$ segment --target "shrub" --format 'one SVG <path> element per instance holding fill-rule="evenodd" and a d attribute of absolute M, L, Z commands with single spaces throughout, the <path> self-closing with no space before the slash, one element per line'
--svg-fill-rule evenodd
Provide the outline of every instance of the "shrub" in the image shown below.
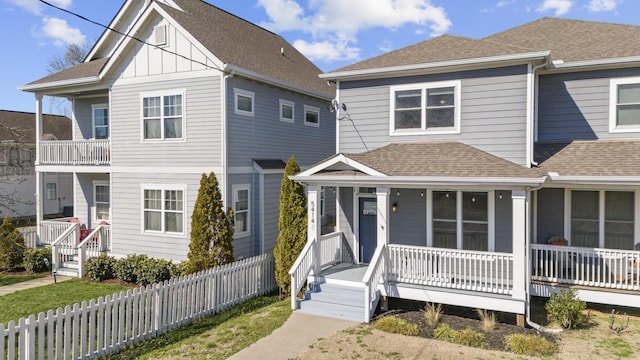
<path fill-rule="evenodd" d="M 404 335 L 415 335 L 418 329 L 416 324 L 411 324 L 401 319 L 391 316 L 385 316 L 374 323 L 373 327 L 377 329 L 382 331 Z"/>
<path fill-rule="evenodd" d="M 5 217 L 0 228 L 0 271 L 15 271 L 20 269 L 23 264 L 24 254 L 25 250 L 26 250 L 23 237 L 13 224 L 9 217 Z"/>
<path fill-rule="evenodd" d="M 427 303 L 425 307 L 425 318 L 428 325 L 432 327 L 435 327 L 438 323 L 442 314 L 442 305 L 440 304 L 431 303 Z"/>
<path fill-rule="evenodd" d="M 482 323 L 482 327 L 485 332 L 492 332 L 494 329 L 497 322 L 497 318 L 495 313 L 482 309 L 476 309 L 477 313 Z"/>
<path fill-rule="evenodd" d="M 23 265 L 26 271 L 34 273 L 39 273 L 46 272 L 51 270 L 51 247 L 44 247 L 46 248 L 32 249 L 27 249 L 24 256 Z"/>
<path fill-rule="evenodd" d="M 442 325 L 435 329 L 434 332 L 434 338 L 437 339 L 446 341 L 450 342 L 454 342 L 457 338 L 457 334 L 458 332 L 452 328 L 447 324 L 442 324 Z"/>
<path fill-rule="evenodd" d="M 506 337 L 506 349 L 520 355 L 537 356 L 549 356 L 553 354 L 557 351 L 557 345 L 554 343 L 540 336 L 536 335 L 513 334 Z"/>
<path fill-rule="evenodd" d="M 84 267 L 85 272 L 86 276 L 95 281 L 103 281 L 115 278 L 114 277 L 114 267 L 117 261 L 113 258 L 105 255 L 101 255 L 101 256 L 90 258 L 85 262 Z"/>
<path fill-rule="evenodd" d="M 454 343 L 474 347 L 482 347 L 485 341 L 485 337 L 483 334 L 468 328 L 464 330 L 460 331 L 455 330 L 451 328 L 448 324 L 444 324 L 434 330 L 434 338 L 436 339 L 443 340 Z"/>
<path fill-rule="evenodd" d="M 584 301 L 577 299 L 575 290 L 571 289 L 561 289 L 560 294 L 554 293 L 545 305 L 545 308 L 549 319 L 557 322 L 565 329 L 575 329 L 581 327 L 587 323 L 587 317 L 582 313 L 586 308 L 586 304 Z"/>
<path fill-rule="evenodd" d="M 118 260 L 114 267 L 114 273 L 117 278 L 125 282 L 130 283 L 137 283 L 137 276 L 136 274 L 141 265 L 140 264 L 145 261 L 149 257 L 146 255 L 140 255 L 132 254 Z"/>
<path fill-rule="evenodd" d="M 166 260 L 148 258 L 139 263 L 139 266 L 136 271 L 137 283 L 139 285 L 145 286 L 151 284 L 162 282 L 171 278 L 171 274 L 177 272 L 177 266 L 170 261 Z"/>

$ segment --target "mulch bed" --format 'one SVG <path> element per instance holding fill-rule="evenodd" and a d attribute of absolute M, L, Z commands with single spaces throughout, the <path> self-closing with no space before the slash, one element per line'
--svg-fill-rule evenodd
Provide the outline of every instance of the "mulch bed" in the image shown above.
<path fill-rule="evenodd" d="M 539 335 L 551 341 L 555 342 L 559 341 L 553 335 L 540 332 L 532 328 L 524 328 L 516 325 L 516 318 L 515 314 L 496 312 L 498 322 L 492 332 L 485 332 L 482 328 L 482 323 L 475 309 L 461 307 L 442 305 L 443 311 L 438 325 L 447 324 L 455 330 L 464 330 L 468 328 L 484 334 L 485 338 L 484 349 L 499 350 L 504 351 L 506 344 L 506 336 L 518 333 L 520 334 Z M 418 332 L 415 336 L 432 339 L 435 328 L 428 325 L 425 318 L 424 310 L 426 303 L 424 302 L 393 298 L 389 298 L 388 305 L 388 310 L 382 313 L 379 309 L 375 316 L 377 318 L 387 315 L 393 315 L 418 326 Z"/>

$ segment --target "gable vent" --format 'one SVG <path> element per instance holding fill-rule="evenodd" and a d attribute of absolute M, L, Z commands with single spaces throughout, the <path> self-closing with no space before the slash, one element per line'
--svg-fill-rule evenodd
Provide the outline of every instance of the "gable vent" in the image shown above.
<path fill-rule="evenodd" d="M 155 40 L 154 44 L 158 46 L 168 45 L 167 44 L 167 34 L 166 25 L 159 25 L 154 28 L 154 40 Z"/>

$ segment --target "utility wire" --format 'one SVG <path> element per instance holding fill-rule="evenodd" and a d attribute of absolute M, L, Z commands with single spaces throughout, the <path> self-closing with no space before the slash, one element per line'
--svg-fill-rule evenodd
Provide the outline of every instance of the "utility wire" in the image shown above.
<path fill-rule="evenodd" d="M 58 10 L 69 14 L 96 25 L 125 37 L 132 39 L 146 45 L 153 47 L 162 51 L 179 57 L 189 61 L 203 66 L 207 68 L 217 70 L 222 72 L 223 70 L 216 66 L 212 66 L 203 62 L 196 60 L 190 58 L 181 54 L 171 51 L 159 46 L 147 42 L 141 39 L 131 35 L 126 34 L 108 26 L 95 21 L 76 13 L 66 9 L 59 7 L 44 0 L 37 0 L 41 3 Z"/>

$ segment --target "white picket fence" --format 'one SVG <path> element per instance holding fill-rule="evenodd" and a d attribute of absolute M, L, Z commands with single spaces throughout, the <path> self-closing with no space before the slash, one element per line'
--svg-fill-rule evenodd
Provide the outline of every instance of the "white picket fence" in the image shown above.
<path fill-rule="evenodd" d="M 259 256 L 156 284 L 73 305 L 20 319 L 18 322 L 10 321 L 7 326 L 0 324 L 0 353 L 8 359 L 84 359 L 95 358 L 112 353 L 124 347 L 144 339 L 151 338 L 198 319 L 209 316 L 247 300 L 270 292 L 276 288 L 273 257 L 270 253 Z"/>

